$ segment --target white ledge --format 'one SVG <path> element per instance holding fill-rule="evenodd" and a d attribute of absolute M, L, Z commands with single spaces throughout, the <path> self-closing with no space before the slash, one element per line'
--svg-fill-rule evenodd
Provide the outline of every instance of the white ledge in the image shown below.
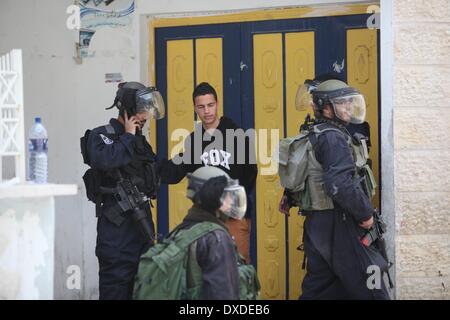
<path fill-rule="evenodd" d="M 77 185 L 73 184 L 37 184 L 30 183 L 26 184 L 22 184 L 6 186 L 0 186 L 0 199 L 5 198 L 30 198 L 39 197 L 62 196 L 73 195 L 77 194 Z"/>

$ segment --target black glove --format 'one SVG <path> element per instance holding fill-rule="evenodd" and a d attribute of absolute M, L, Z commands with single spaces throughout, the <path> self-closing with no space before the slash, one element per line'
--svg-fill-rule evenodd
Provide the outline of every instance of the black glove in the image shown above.
<path fill-rule="evenodd" d="M 198 204 L 206 211 L 213 212 L 221 207 L 221 203 L 220 199 L 227 184 L 227 178 L 224 176 L 219 176 L 217 177 L 211 178 L 205 182 L 198 192 L 197 192 L 195 196 Z"/>
<path fill-rule="evenodd" d="M 290 207 L 294 207 L 295 205 L 294 201 L 292 197 L 292 193 L 287 189 L 285 189 L 283 195 L 286 196 L 287 196 L 287 203 L 289 206 Z"/>

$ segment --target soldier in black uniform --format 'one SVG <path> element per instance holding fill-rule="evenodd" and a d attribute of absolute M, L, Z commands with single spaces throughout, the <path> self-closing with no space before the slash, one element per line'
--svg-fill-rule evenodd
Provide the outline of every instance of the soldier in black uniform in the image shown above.
<path fill-rule="evenodd" d="M 149 202 L 149 198 L 154 198 L 158 183 L 155 154 L 141 131 L 146 121 L 152 116 L 157 119 L 164 117 L 164 103 L 160 94 L 156 89 L 137 82 L 120 83 L 114 103 L 110 108 L 116 106 L 119 110 L 119 117 L 110 119 L 109 124 L 87 131 L 81 142 L 82 153 L 85 162 L 91 167 L 84 176 L 88 198 L 96 203 L 96 214 L 98 218 L 96 253 L 99 263 L 99 285 L 100 299 L 131 299 L 134 280 L 140 257 L 153 243 L 154 229 Z"/>
<path fill-rule="evenodd" d="M 363 139 L 356 139 L 350 135 L 346 128 L 349 123 L 363 123 L 365 116 L 365 104 L 363 96 L 355 89 L 350 87 L 344 82 L 337 80 L 326 80 L 312 90 L 313 109 L 317 119 L 302 129 L 311 131 L 309 137 L 313 150 L 314 160 L 308 164 L 308 180 L 303 194 L 312 200 L 300 208 L 302 214 L 306 216 L 304 228 L 304 245 L 307 272 L 302 285 L 302 299 L 390 299 L 382 277 L 374 287 L 371 277 L 375 266 L 380 271 L 380 277 L 388 268 L 388 263 L 376 245 L 364 245 L 361 240 L 374 225 L 374 209 L 370 201 L 373 191 L 370 187 L 371 171 L 367 165 L 368 155 Z M 287 214 L 293 202 L 293 196 L 288 190 L 280 203 L 280 211 Z"/>

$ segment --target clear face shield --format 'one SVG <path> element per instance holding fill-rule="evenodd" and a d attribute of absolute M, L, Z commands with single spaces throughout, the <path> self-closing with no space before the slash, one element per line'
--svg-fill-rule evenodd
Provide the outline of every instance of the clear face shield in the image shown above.
<path fill-rule="evenodd" d="M 237 180 L 235 180 L 225 188 L 220 200 L 221 200 L 222 206 L 218 209 L 229 217 L 234 219 L 241 220 L 245 215 L 247 208 L 247 199 L 245 189 L 243 186 L 239 185 Z"/>
<path fill-rule="evenodd" d="M 313 101 L 311 93 L 312 90 L 316 89 L 317 86 L 315 82 L 311 80 L 306 80 L 304 84 L 298 88 L 296 95 L 295 102 L 295 104 L 296 110 L 301 111 L 305 111 L 312 106 Z"/>
<path fill-rule="evenodd" d="M 333 106 L 336 117 L 343 121 L 347 123 L 360 124 L 364 122 L 366 113 L 366 106 L 364 97 L 361 94 L 354 93 L 334 98 L 330 99 L 330 101 Z"/>
<path fill-rule="evenodd" d="M 157 89 L 153 87 L 149 87 L 147 88 L 141 89 L 136 92 L 136 109 L 137 113 L 148 111 L 151 117 L 157 120 L 163 118 L 165 115 L 165 106 L 164 101 L 161 95 Z"/>

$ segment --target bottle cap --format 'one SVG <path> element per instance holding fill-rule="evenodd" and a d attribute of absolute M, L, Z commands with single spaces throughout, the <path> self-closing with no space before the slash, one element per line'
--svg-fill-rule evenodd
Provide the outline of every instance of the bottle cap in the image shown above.
<path fill-rule="evenodd" d="M 35 123 L 41 123 L 41 118 L 39 117 L 35 117 Z"/>

